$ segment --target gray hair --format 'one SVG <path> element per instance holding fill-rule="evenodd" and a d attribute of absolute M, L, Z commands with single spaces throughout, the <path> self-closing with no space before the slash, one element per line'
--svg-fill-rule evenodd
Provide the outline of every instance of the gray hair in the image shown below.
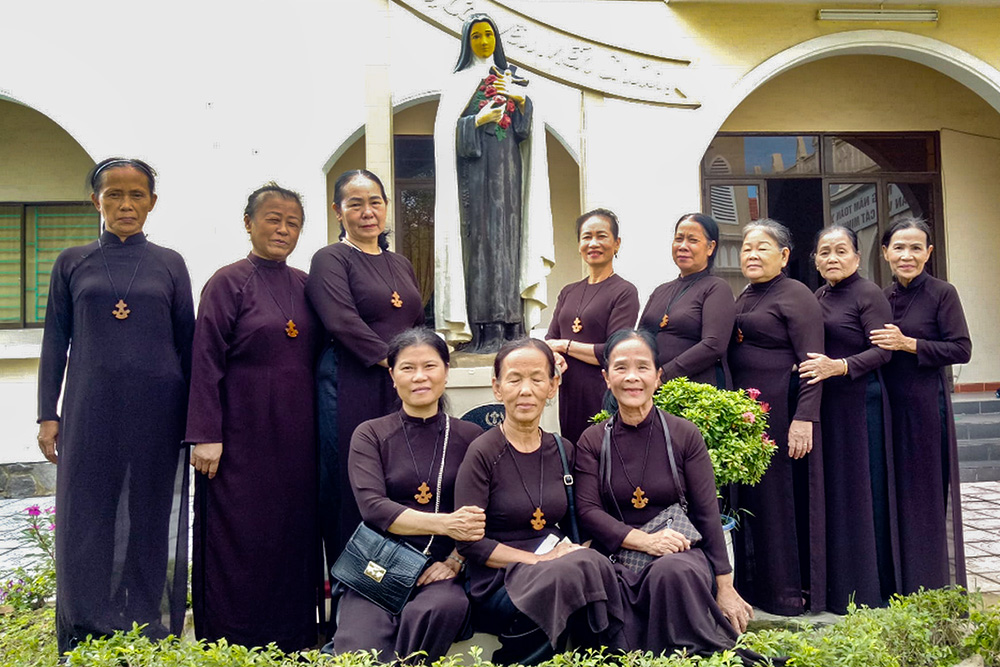
<path fill-rule="evenodd" d="M 767 218 L 753 221 L 746 225 L 743 230 L 743 239 L 745 240 L 748 234 L 758 230 L 763 232 L 773 239 L 780 249 L 788 248 L 790 252 L 793 248 L 792 235 L 789 229 L 783 224 L 773 219 Z"/>

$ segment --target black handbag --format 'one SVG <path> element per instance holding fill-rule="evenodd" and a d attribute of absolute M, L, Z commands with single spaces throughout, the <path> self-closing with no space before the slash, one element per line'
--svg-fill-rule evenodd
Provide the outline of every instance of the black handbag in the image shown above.
<path fill-rule="evenodd" d="M 701 533 L 691 522 L 687 514 L 687 501 L 674 458 L 671 436 L 664 416 L 655 406 L 664 433 L 668 459 L 675 486 L 679 495 L 679 501 L 669 506 L 660 512 L 652 519 L 638 529 L 650 534 L 668 528 L 683 534 L 690 542 L 693 548 L 702 538 Z M 610 440 L 612 419 L 606 423 L 599 464 L 599 474 L 602 484 L 602 490 L 606 491 L 623 522 L 624 518 L 612 491 L 611 482 Z M 657 557 L 647 553 L 622 547 L 609 557 L 612 562 L 616 562 L 636 572 L 640 571 Z"/>
<path fill-rule="evenodd" d="M 343 584 L 393 615 L 398 615 L 412 595 L 420 576 L 430 561 L 430 549 L 434 539 L 433 534 L 422 552 L 406 542 L 383 535 L 362 522 L 348 541 L 343 551 L 331 569 L 331 575 Z M 434 513 L 439 512 L 444 467 L 450 434 L 450 418 L 446 414 L 442 458 L 438 474 Z"/>

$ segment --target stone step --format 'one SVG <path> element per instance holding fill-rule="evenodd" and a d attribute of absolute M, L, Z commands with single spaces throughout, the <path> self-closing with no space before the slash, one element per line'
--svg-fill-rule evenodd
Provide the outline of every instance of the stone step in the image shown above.
<path fill-rule="evenodd" d="M 956 436 L 959 441 L 967 440 L 1000 438 L 1000 413 L 990 413 L 984 414 L 955 414 Z"/>
<path fill-rule="evenodd" d="M 962 414 L 977 414 L 1000 413 L 1000 398 L 982 398 L 977 393 L 976 398 L 960 398 L 962 394 L 952 394 L 953 409 L 956 416 Z"/>
<path fill-rule="evenodd" d="M 985 461 L 963 462 L 960 465 L 960 480 L 962 483 L 969 482 L 974 482 L 995 481 L 1000 480 L 1000 461 L 992 460 Z"/>
<path fill-rule="evenodd" d="M 960 463 L 986 461 L 995 461 L 1000 463 L 1000 439 L 975 439 L 973 440 L 960 440 L 958 443 L 958 458 Z"/>

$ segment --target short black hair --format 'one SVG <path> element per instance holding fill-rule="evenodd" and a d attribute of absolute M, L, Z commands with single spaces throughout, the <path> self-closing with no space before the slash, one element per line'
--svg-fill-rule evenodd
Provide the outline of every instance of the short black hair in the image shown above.
<path fill-rule="evenodd" d="M 606 371 L 614 348 L 621 343 L 629 340 L 638 339 L 648 347 L 652 354 L 655 364 L 658 354 L 658 349 L 655 336 L 646 329 L 621 329 L 614 332 L 610 335 L 605 343 L 604 352 L 604 357 L 602 361 L 602 366 Z"/>
<path fill-rule="evenodd" d="M 98 162 L 88 173 L 87 182 L 92 194 L 98 195 L 103 184 L 102 174 L 111 169 L 122 167 L 132 167 L 143 173 L 147 178 L 150 194 L 155 194 L 155 188 L 156 172 L 149 164 L 142 160 L 135 158 L 111 157 Z"/>
<path fill-rule="evenodd" d="M 581 234 L 582 226 L 588 219 L 595 216 L 603 218 L 608 222 L 614 239 L 617 240 L 619 236 L 620 227 L 617 215 L 609 209 L 603 208 L 596 208 L 579 216 L 576 222 L 576 230 L 578 241 Z"/>
<path fill-rule="evenodd" d="M 709 241 L 714 241 L 716 246 L 713 252 L 708 256 L 707 263 L 707 267 L 709 271 L 713 268 L 716 256 L 720 250 L 720 234 L 718 223 L 710 216 L 699 212 L 683 214 L 675 224 L 675 235 L 680 224 L 686 221 L 693 221 L 698 223 L 702 228 Z"/>
<path fill-rule="evenodd" d="M 343 172 L 336 180 L 334 188 L 333 204 L 339 207 L 341 202 L 345 195 L 344 190 L 349 183 L 357 178 L 364 178 L 378 185 L 384 202 L 388 206 L 389 202 L 385 187 L 380 178 L 372 172 L 366 169 L 356 169 Z M 388 250 L 388 230 L 381 232 L 378 238 L 378 246 L 383 250 Z M 340 229 L 339 239 L 345 238 L 346 231 L 341 222 Z"/>
<path fill-rule="evenodd" d="M 896 232 L 911 228 L 920 230 L 925 234 L 928 247 L 932 245 L 931 230 L 925 219 L 911 216 L 906 216 L 894 222 L 886 231 L 883 235 L 881 241 L 882 247 L 888 247 L 892 237 Z"/>
<path fill-rule="evenodd" d="M 844 233 L 849 239 L 856 254 L 859 253 L 859 242 L 856 232 L 852 229 L 841 224 L 835 224 L 821 229 L 816 234 L 813 245 L 813 255 L 823 237 L 833 233 L 840 232 Z"/>
<path fill-rule="evenodd" d="M 303 213 L 303 225 L 304 223 L 304 209 L 302 202 L 301 195 L 297 192 L 284 188 L 273 181 L 269 181 L 257 189 L 249 195 L 246 206 L 244 210 L 244 215 L 248 217 L 253 218 L 261 204 L 268 195 L 274 195 L 290 201 L 296 202 Z"/>
<path fill-rule="evenodd" d="M 554 355 L 550 347 L 543 341 L 537 339 L 526 337 L 521 338 L 509 341 L 503 344 L 497 353 L 494 360 L 494 376 L 499 379 L 501 377 L 501 373 L 503 362 L 511 353 L 519 349 L 528 348 L 533 348 L 543 353 L 546 357 L 548 368 L 548 374 L 550 379 L 555 377 L 555 360 Z"/>

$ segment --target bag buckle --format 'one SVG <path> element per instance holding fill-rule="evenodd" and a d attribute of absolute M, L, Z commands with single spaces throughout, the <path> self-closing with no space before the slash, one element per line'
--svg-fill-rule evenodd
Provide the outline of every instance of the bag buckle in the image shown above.
<path fill-rule="evenodd" d="M 565 486 L 572 486 L 574 483 L 574 478 L 572 474 L 564 474 L 563 477 L 563 482 Z"/>
<path fill-rule="evenodd" d="M 373 561 L 369 561 L 364 571 L 364 574 L 376 582 L 380 584 L 386 573 L 386 569 Z"/>

